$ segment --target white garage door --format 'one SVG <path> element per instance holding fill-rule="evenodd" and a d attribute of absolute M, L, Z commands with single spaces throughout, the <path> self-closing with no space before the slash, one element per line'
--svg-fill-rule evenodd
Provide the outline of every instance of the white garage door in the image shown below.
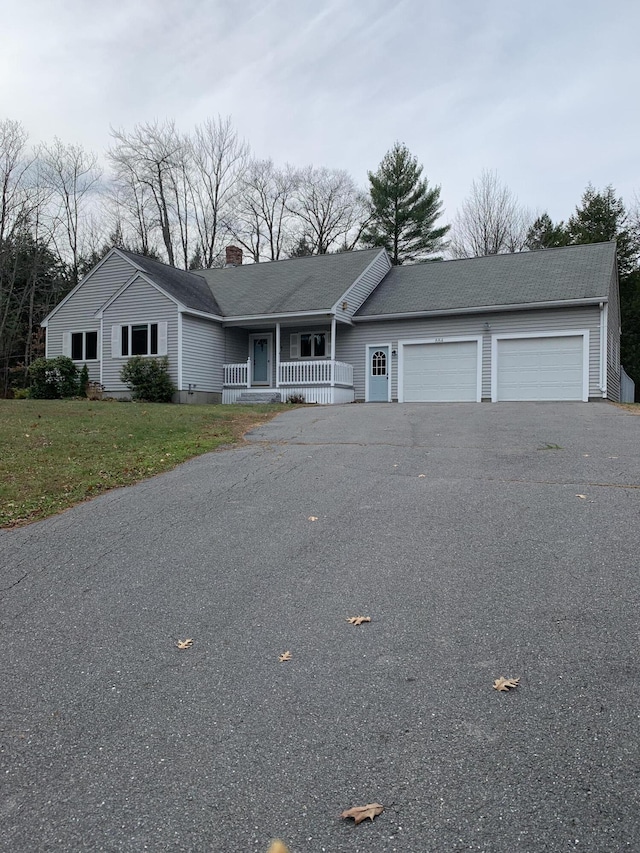
<path fill-rule="evenodd" d="M 497 400 L 502 401 L 583 401 L 583 335 L 571 336 L 507 339 L 497 341 Z"/>
<path fill-rule="evenodd" d="M 403 346 L 403 364 L 402 375 L 403 401 L 408 402 L 437 402 L 478 401 L 478 346 L 476 341 L 457 341 L 455 342 L 408 344 Z"/>

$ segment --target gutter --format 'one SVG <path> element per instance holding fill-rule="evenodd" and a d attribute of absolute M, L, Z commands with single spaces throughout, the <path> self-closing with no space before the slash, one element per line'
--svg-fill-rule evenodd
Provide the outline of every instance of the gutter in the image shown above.
<path fill-rule="evenodd" d="M 254 322 L 270 324 L 278 321 L 290 319 L 319 318 L 330 318 L 335 315 L 329 310 L 324 309 L 311 311 L 293 312 L 279 314 L 263 315 L 227 316 L 223 322 L 223 326 L 228 326 L 241 325 L 247 322 Z"/>
<path fill-rule="evenodd" d="M 363 322 L 405 319 L 416 319 L 428 317 L 435 317 L 468 314 L 506 312 L 528 310 L 586 306 L 606 303 L 607 299 L 602 297 L 591 297 L 589 298 L 529 303 L 524 303 L 504 305 L 489 305 L 449 309 L 417 311 L 379 315 L 354 315 L 353 322 Z"/>

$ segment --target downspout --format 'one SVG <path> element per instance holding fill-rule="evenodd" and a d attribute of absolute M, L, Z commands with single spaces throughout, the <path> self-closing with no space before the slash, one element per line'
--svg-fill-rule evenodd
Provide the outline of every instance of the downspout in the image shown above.
<path fill-rule="evenodd" d="M 599 305 L 600 309 L 600 388 L 603 398 L 607 397 L 608 358 L 608 304 L 601 301 Z"/>
<path fill-rule="evenodd" d="M 100 371 L 99 380 L 101 387 L 103 384 L 103 375 L 104 353 L 104 337 L 103 333 L 104 329 L 104 320 L 102 315 L 100 318 L 100 347 L 99 351 L 100 363 L 99 371 Z"/>

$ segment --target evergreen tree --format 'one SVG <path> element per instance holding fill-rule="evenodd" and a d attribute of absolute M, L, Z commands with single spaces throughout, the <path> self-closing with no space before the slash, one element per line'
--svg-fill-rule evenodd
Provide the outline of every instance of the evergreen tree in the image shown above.
<path fill-rule="evenodd" d="M 372 246 L 385 247 L 394 265 L 432 259 L 446 248 L 445 236 L 449 230 L 449 225 L 435 227 L 436 220 L 442 215 L 442 204 L 439 186 L 429 187 L 427 179 L 421 179 L 423 169 L 404 144 L 397 142 L 384 157 L 375 173 L 369 172 L 371 221 L 363 234 L 363 242 Z"/>
<path fill-rule="evenodd" d="M 640 270 L 639 262 L 640 244 L 637 234 L 628 226 L 627 215 L 622 198 L 616 198 L 614 187 L 608 186 L 600 193 L 589 183 L 582 197 L 581 204 L 567 222 L 567 232 L 572 244 L 594 243 L 616 240 L 620 290 L 621 328 L 621 361 L 625 369 L 636 383 L 637 397 L 640 392 Z"/>
<path fill-rule="evenodd" d="M 614 187 L 610 185 L 600 193 L 590 183 L 583 194 L 580 206 L 576 208 L 575 214 L 570 217 L 567 224 L 567 231 L 570 244 L 596 243 L 617 240 L 618 265 L 621 278 L 632 272 L 636 265 L 638 257 L 638 246 L 627 226 L 627 215 L 622 198 L 616 198 Z"/>
<path fill-rule="evenodd" d="M 312 244 L 308 241 L 306 236 L 301 236 L 289 253 L 288 258 L 296 258 L 310 256 L 314 254 L 314 250 Z"/>
<path fill-rule="evenodd" d="M 528 249 L 533 250 L 558 247 L 567 245 L 569 241 L 569 236 L 563 221 L 554 224 L 549 215 L 545 212 L 535 220 L 527 232 L 526 245 Z"/>

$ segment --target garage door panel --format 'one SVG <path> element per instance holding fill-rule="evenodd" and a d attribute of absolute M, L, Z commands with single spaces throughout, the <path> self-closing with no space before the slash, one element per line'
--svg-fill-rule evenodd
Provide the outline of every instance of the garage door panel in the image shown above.
<path fill-rule="evenodd" d="M 404 345 L 403 351 L 404 356 L 403 371 L 403 399 L 407 402 L 452 402 L 477 400 L 477 343 L 472 341 Z"/>
<path fill-rule="evenodd" d="M 579 401 L 583 399 L 583 336 L 567 336 L 497 340 L 497 399 L 504 401 L 527 401 L 531 400 L 548 401 Z"/>

